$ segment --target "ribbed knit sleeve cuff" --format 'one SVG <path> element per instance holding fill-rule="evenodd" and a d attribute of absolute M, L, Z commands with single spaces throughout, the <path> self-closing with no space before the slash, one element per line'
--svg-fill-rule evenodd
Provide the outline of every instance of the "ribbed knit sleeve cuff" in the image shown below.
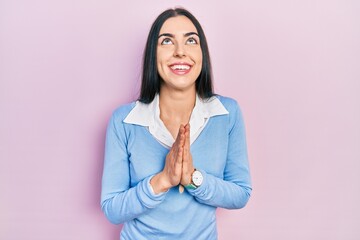
<path fill-rule="evenodd" d="M 165 198 L 167 192 L 162 193 L 158 194 L 155 194 L 150 184 L 150 181 L 153 176 L 153 175 L 146 178 L 138 184 L 137 191 L 137 195 L 139 199 L 145 207 L 149 208 L 153 208 L 160 204 Z"/>

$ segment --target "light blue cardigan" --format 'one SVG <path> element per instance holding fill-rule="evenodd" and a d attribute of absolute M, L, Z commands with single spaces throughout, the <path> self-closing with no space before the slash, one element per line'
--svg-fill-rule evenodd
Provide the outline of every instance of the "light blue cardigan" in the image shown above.
<path fill-rule="evenodd" d="M 217 96 L 227 110 L 229 114 L 211 117 L 200 135 L 191 146 L 191 153 L 195 167 L 202 172 L 204 179 L 203 184 L 195 190 L 187 190 L 181 195 L 177 187 L 171 188 L 168 192 L 156 195 L 152 192 L 149 182 L 152 176 L 163 170 L 164 161 L 169 150 L 159 143 L 149 132 L 146 127 L 122 122 L 136 104 L 134 103 L 125 105 L 115 110 L 109 122 L 107 130 L 101 198 L 101 207 L 107 218 L 114 224 L 124 223 L 120 238 L 125 240 L 132 239 L 140 240 L 145 239 L 208 239 L 206 240 L 217 239 L 216 219 L 215 212 L 216 208 L 238 209 L 245 206 L 251 194 L 251 184 L 247 154 L 244 123 L 238 104 L 234 99 Z"/>

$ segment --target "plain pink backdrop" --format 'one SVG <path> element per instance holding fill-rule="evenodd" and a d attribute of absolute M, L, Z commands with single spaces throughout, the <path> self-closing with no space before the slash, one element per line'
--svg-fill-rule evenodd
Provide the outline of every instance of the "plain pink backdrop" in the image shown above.
<path fill-rule="evenodd" d="M 150 25 L 157 15 L 167 8 L 181 5 L 192 11 L 202 24 L 208 39 L 214 70 L 216 92 L 237 99 L 241 106 L 246 122 L 248 145 L 254 190 L 248 206 L 241 210 L 218 210 L 219 239 L 274 240 L 303 239 L 350 240 L 360 239 L 360 1 L 348 0 L 289 1 L 285 0 L 265 1 L 204 1 L 125 1 L 90 1 L 0 0 L 0 240 L 118 239 L 120 227 L 110 224 L 100 210 L 100 188 L 104 139 L 106 125 L 112 111 L 121 104 L 134 100 L 138 96 L 142 52 Z"/>

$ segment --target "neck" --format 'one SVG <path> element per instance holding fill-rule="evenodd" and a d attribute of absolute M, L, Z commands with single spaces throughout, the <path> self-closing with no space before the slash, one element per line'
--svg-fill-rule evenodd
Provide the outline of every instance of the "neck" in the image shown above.
<path fill-rule="evenodd" d="M 187 91 L 173 91 L 169 92 L 166 88 L 160 90 L 159 98 L 160 118 L 163 120 L 178 121 L 185 125 L 189 120 L 196 101 L 196 93 L 195 89 Z"/>

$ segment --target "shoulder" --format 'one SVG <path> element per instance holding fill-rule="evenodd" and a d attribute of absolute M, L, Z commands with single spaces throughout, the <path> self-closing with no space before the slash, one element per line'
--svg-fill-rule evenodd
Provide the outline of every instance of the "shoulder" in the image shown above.
<path fill-rule="evenodd" d="M 128 103 L 120 106 L 116 108 L 113 112 L 111 117 L 113 121 L 118 122 L 122 122 L 127 116 L 134 107 L 135 107 L 136 103 L 135 100 L 134 102 Z"/>
<path fill-rule="evenodd" d="M 218 95 L 216 96 L 228 111 L 229 113 L 228 117 L 229 115 L 230 132 L 233 131 L 234 127 L 237 127 L 244 128 L 244 120 L 242 112 L 240 107 L 238 103 L 235 99 Z"/>
<path fill-rule="evenodd" d="M 234 99 L 229 97 L 227 97 L 220 95 L 216 95 L 216 96 L 223 105 L 229 112 L 230 113 L 236 112 L 240 110 L 240 109 L 238 102 Z"/>

